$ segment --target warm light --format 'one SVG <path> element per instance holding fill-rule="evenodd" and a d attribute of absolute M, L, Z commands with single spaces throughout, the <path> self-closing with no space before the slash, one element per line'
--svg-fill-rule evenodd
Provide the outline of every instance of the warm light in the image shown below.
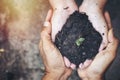
<path fill-rule="evenodd" d="M 3 15 L 2 16 L 2 24 L 6 23 L 8 24 L 5 24 L 10 32 L 9 33 L 9 41 L 12 37 L 10 36 L 17 35 L 17 37 L 21 36 L 23 37 L 29 34 L 28 33 L 29 28 L 31 28 L 31 27 L 33 23 L 32 24 L 33 20 L 32 22 L 33 19 L 32 19 L 35 14 L 36 9 L 36 5 L 40 4 L 38 2 L 38 0 L 1 0 L 3 1 L 2 3 L 4 4 L 0 5 L 0 9 L 5 11 L 2 11 L 2 14 L 5 14 Z M 5 17 L 3 16 L 5 15 Z"/>
<path fill-rule="evenodd" d="M 2 48 L 1 50 L 0 48 L 0 53 L 2 53 L 6 51 Z"/>
<path fill-rule="evenodd" d="M 24 12 L 22 13 L 27 12 L 31 12 L 37 3 L 37 1 L 35 0 L 4 0 L 4 1 L 10 9 L 14 9 L 14 13 L 15 12 L 17 11 L 21 13 Z"/>
<path fill-rule="evenodd" d="M 38 3 L 36 2 L 39 0 L 4 0 L 4 3 L 7 5 L 3 7 L 6 7 L 8 13 L 7 13 L 9 17 L 8 16 L 9 20 L 7 20 L 11 23 L 8 23 L 8 27 L 9 25 L 11 29 L 15 28 L 14 29 L 22 30 L 20 29 L 24 30 L 28 28 L 29 26 L 30 28 L 31 21 L 30 23 L 31 17 L 34 13 L 35 7 Z"/>

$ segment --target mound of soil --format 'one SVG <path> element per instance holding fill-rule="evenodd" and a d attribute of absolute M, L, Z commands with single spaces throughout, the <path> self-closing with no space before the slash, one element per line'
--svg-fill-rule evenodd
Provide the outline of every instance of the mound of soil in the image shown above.
<path fill-rule="evenodd" d="M 76 11 L 72 14 L 71 14 L 69 18 L 68 18 L 61 31 L 60 30 L 56 36 L 55 40 L 55 44 L 60 51 L 62 55 L 67 57 L 71 62 L 77 65 L 77 68 L 79 64 L 83 62 L 87 59 L 91 59 L 95 57 L 95 56 L 98 52 L 98 50 L 102 41 L 102 37 L 93 27 L 91 23 L 88 19 L 88 16 L 85 14 L 80 13 L 77 11 Z"/>

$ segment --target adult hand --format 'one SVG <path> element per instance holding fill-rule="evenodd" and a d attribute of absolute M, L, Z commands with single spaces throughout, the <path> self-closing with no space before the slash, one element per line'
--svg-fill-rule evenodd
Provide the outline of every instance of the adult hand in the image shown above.
<path fill-rule="evenodd" d="M 51 22 L 52 24 L 52 32 L 51 37 L 52 35 L 52 41 L 55 41 L 55 37 L 57 33 L 61 30 L 67 19 L 70 15 L 71 14 L 75 11 L 77 10 L 78 12 L 78 8 L 74 0 L 49 0 L 51 6 L 53 10 L 53 14 Z"/>
<path fill-rule="evenodd" d="M 55 37 L 57 33 L 61 30 L 67 19 L 73 12 L 77 10 L 78 12 L 78 8 L 75 2 L 75 0 L 47 0 L 49 1 L 53 11 L 53 14 L 51 20 L 52 27 L 52 31 L 51 35 L 53 43 L 55 41 Z M 65 56 L 64 59 L 64 60 L 66 67 L 70 68 L 75 69 L 76 65 L 70 62 L 69 59 L 68 60 Z"/>
<path fill-rule="evenodd" d="M 103 39 L 99 49 L 99 51 L 102 51 L 105 47 L 106 49 L 106 47 L 108 43 L 108 37 L 107 39 L 108 33 L 108 26 L 105 20 L 103 13 L 103 9 L 105 5 L 105 2 L 106 4 L 107 0 L 83 0 L 83 2 L 81 6 L 79 8 L 79 12 L 82 13 L 86 13 L 87 16 L 88 14 L 88 18 L 92 24 L 95 29 L 99 32 L 102 37 L 102 39 Z M 65 63 L 67 61 L 66 67 L 67 66 L 68 66 L 75 67 L 71 69 L 74 69 L 76 66 L 76 65 L 72 63 L 66 58 L 66 59 Z M 87 63 L 88 64 L 84 66 L 88 66 L 91 62 L 91 60 L 87 60 L 83 63 Z"/>
<path fill-rule="evenodd" d="M 70 75 L 72 71 L 70 68 L 66 68 L 65 64 L 64 63 L 63 58 L 60 52 L 54 45 L 52 42 L 51 36 L 51 32 L 52 28 L 51 29 L 51 24 L 52 10 L 49 10 L 49 11 L 46 18 L 44 26 L 41 32 L 41 36 L 39 48 L 40 48 L 40 53 L 41 57 L 42 57 L 46 72 L 42 80 L 66 80 Z"/>
<path fill-rule="evenodd" d="M 108 30 L 106 22 L 104 18 L 103 11 L 104 13 L 104 7 L 107 1 L 108 0 L 84 0 L 82 4 L 79 8 L 79 12 L 82 12 L 87 14 L 89 19 L 91 22 L 93 26 L 101 35 L 103 39 L 99 50 L 100 52 L 102 50 L 107 46 L 108 42 L 107 35 L 108 37 L 107 33 L 108 35 Z"/>
<path fill-rule="evenodd" d="M 106 14 L 106 20 L 108 24 L 109 28 L 108 37 L 108 41 L 109 41 L 107 46 L 105 50 L 100 51 L 96 56 L 93 61 L 87 61 L 83 64 L 79 65 L 78 73 L 79 75 L 82 79 L 83 80 L 102 80 L 102 76 L 106 69 L 114 59 L 115 58 L 118 45 L 119 42 L 118 39 L 115 38 L 113 34 L 113 29 L 112 31 L 110 19 L 108 14 Z M 92 63 L 88 66 L 84 66 L 86 65 L 90 64 L 88 63 Z"/>

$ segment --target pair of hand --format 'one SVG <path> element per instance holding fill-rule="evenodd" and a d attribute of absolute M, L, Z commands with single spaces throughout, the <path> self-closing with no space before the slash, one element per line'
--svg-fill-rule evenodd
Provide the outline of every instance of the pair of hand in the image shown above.
<path fill-rule="evenodd" d="M 107 45 L 108 43 L 108 38 L 107 40 L 108 32 L 108 28 L 104 17 L 103 14 L 104 7 L 107 1 L 108 0 L 83 0 L 82 4 L 78 7 L 75 2 L 75 0 L 49 0 L 50 3 L 53 10 L 53 14 L 50 22 L 52 25 L 52 33 L 51 35 L 53 43 L 55 41 L 55 37 L 57 33 L 61 30 L 67 19 L 73 12 L 78 11 L 81 13 L 86 13 L 87 16 L 88 14 L 88 18 L 92 24 L 96 31 L 98 31 L 102 37 L 102 42 L 100 46 L 99 51 L 103 50 Z M 64 58 L 65 63 L 67 67 L 71 67 L 73 69 L 77 66 L 74 63 L 70 62 L 70 60 L 66 58 Z M 86 67 L 86 66 L 90 66 L 89 65 L 91 61 L 92 60 L 87 60 L 83 63 L 81 63 L 78 65 Z"/>
<path fill-rule="evenodd" d="M 41 32 L 40 47 L 39 45 L 40 49 L 40 53 L 43 59 L 43 62 L 45 66 L 46 72 L 43 78 L 43 80 L 66 80 L 70 75 L 72 71 L 73 70 L 69 67 L 66 67 L 64 61 L 65 58 L 63 58 L 60 52 L 53 43 L 51 37 L 51 33 L 52 29 L 51 24 L 52 11 L 50 9 L 49 11 L 46 18 L 44 26 Z M 105 50 L 100 51 L 96 56 L 93 61 L 89 61 L 85 63 L 80 65 L 78 69 L 78 73 L 80 77 L 84 80 L 86 79 L 91 80 L 101 80 L 102 76 L 102 74 L 103 74 L 105 70 L 113 60 L 115 58 L 116 52 L 118 45 L 119 41 L 114 37 L 111 25 L 110 19 L 108 13 L 106 13 L 105 16 L 105 18 L 107 22 L 109 28 L 108 37 L 108 41 L 109 41 L 107 46 Z M 90 62 L 90 65 L 89 65 L 86 64 L 89 64 Z M 86 65 L 88 66 L 83 66 Z"/>

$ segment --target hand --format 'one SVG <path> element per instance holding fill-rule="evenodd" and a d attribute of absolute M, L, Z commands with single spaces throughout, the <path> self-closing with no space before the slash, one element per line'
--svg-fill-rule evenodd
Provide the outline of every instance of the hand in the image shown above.
<path fill-rule="evenodd" d="M 41 32 L 40 47 L 39 45 L 40 49 L 40 54 L 43 60 L 44 65 L 46 70 L 46 72 L 43 78 L 43 80 L 66 80 L 70 75 L 72 71 L 70 68 L 66 68 L 64 63 L 63 58 L 60 52 L 54 45 L 52 42 L 51 35 L 51 23 L 50 23 L 52 15 L 52 11 L 50 9 L 49 11 L 46 18 L 44 26 Z"/>
<path fill-rule="evenodd" d="M 93 26 L 101 35 L 103 39 L 99 50 L 100 52 L 102 50 L 107 46 L 108 42 L 107 38 L 108 30 L 106 22 L 104 18 L 103 11 L 105 5 L 107 1 L 108 0 L 84 0 L 82 4 L 79 8 L 79 12 L 82 12 L 87 14 L 89 19 L 91 22 Z"/>
<path fill-rule="evenodd" d="M 89 16 L 88 17 L 92 24 L 95 29 L 101 34 L 102 38 L 103 39 L 99 49 L 99 51 L 101 51 L 106 48 L 106 47 L 108 43 L 108 36 L 107 38 L 108 34 L 108 25 L 105 19 L 104 18 L 106 14 L 106 11 L 104 16 L 103 14 L 103 11 L 105 4 L 107 1 L 108 0 L 84 0 L 82 4 L 79 8 L 79 12 L 87 13 L 85 14 Z M 82 64 L 86 64 L 83 66 L 88 66 L 91 62 L 91 60 L 87 60 L 83 63 L 79 63 Z"/>
<path fill-rule="evenodd" d="M 102 43 L 100 47 L 99 51 L 103 50 L 107 45 L 108 44 L 107 35 L 108 34 L 107 25 L 102 13 L 104 6 L 107 1 L 108 0 L 84 0 L 82 4 L 79 9 L 80 12 L 84 12 L 85 13 L 89 16 L 89 20 L 92 22 L 93 26 L 101 35 L 103 39 Z M 54 11 L 53 16 L 51 21 L 52 25 L 52 38 L 53 42 L 55 39 L 55 35 L 56 35 L 58 31 L 60 31 L 62 27 L 66 20 L 69 16 L 71 14 L 76 10 L 78 10 L 77 6 L 74 1 L 74 0 L 49 0 L 50 3 Z M 63 60 L 65 61 L 65 65 L 68 67 L 71 67 L 73 70 L 76 66 L 76 65 L 72 63 L 66 58 Z M 91 4 L 90 6 L 88 5 Z M 100 24 L 99 26 L 97 25 Z"/>
<path fill-rule="evenodd" d="M 52 7 L 53 11 L 53 15 L 51 20 L 52 28 L 52 33 L 51 34 L 53 43 L 55 41 L 55 37 L 57 33 L 61 30 L 67 19 L 73 12 L 77 10 L 78 12 L 78 8 L 74 0 L 49 0 L 50 4 Z M 76 65 L 72 63 L 65 57 L 64 56 L 64 60 L 66 67 L 74 69 L 76 66 Z"/>
<path fill-rule="evenodd" d="M 113 29 L 112 31 L 110 19 L 108 14 L 106 14 L 106 20 L 109 27 L 108 38 L 109 43 L 108 44 L 105 50 L 100 51 L 96 56 L 93 61 L 86 61 L 86 63 L 80 65 L 78 71 L 79 76 L 83 79 L 81 80 L 87 80 L 85 79 L 90 80 L 102 80 L 102 76 L 104 72 L 106 69 L 114 59 L 116 55 L 116 52 L 118 45 L 119 42 L 118 39 L 115 38 L 113 34 Z M 89 66 L 87 65 L 90 64 Z M 85 66 L 86 65 L 88 66 Z"/>
<path fill-rule="evenodd" d="M 52 35 L 52 41 L 55 41 L 55 37 L 57 33 L 61 30 L 67 19 L 70 15 L 71 14 L 75 11 L 77 10 L 78 12 L 78 8 L 74 0 L 49 0 L 50 3 L 52 7 L 53 11 L 53 15 L 51 20 L 52 26 L 52 32 L 51 37 Z"/>

